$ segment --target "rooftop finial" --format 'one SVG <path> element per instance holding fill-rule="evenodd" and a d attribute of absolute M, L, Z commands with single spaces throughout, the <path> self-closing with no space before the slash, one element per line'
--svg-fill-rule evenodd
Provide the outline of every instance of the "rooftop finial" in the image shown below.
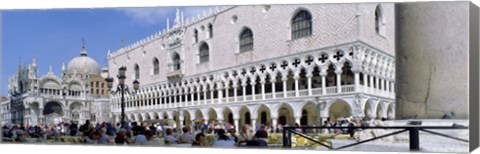
<path fill-rule="evenodd" d="M 180 12 L 178 8 L 177 7 L 176 14 L 174 21 L 174 27 L 175 27 L 181 23 L 181 21 Z"/>
<path fill-rule="evenodd" d="M 121 37 L 121 48 L 124 48 L 124 39 L 125 38 Z"/>
<path fill-rule="evenodd" d="M 86 39 L 82 38 L 82 50 L 80 55 L 83 56 L 87 56 L 87 52 L 85 48 L 85 40 Z"/>
<path fill-rule="evenodd" d="M 85 40 L 86 39 L 82 38 L 82 48 L 85 49 Z"/>

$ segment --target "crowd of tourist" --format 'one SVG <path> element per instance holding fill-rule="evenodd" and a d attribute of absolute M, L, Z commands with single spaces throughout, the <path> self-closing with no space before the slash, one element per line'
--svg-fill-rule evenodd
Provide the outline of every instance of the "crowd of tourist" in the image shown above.
<path fill-rule="evenodd" d="M 28 138 L 33 138 L 40 142 L 47 140 L 55 140 L 62 136 L 71 136 L 79 139 L 80 143 L 89 144 L 105 144 L 128 145 L 149 145 L 153 146 L 164 145 L 184 145 L 204 147 L 207 146 L 225 148 L 241 146 L 245 146 L 268 147 L 268 133 L 281 133 L 284 125 L 277 125 L 276 129 L 271 125 L 267 123 L 263 124 L 256 124 L 255 133 L 249 124 L 245 125 L 237 133 L 234 126 L 230 123 L 222 124 L 224 123 L 212 122 L 207 124 L 203 122 L 197 123 L 178 129 L 174 126 L 155 124 L 150 124 L 133 122 L 121 124 L 119 123 L 114 124 L 106 122 L 97 124 L 92 124 L 88 119 L 81 126 L 76 122 L 68 123 L 64 122 L 54 125 L 46 125 L 46 124 L 31 126 L 22 126 L 10 124 L 4 125 L 2 130 L 3 142 L 27 142 Z M 327 127 L 323 129 L 306 129 L 298 128 L 297 132 L 308 133 L 337 134 L 349 134 L 351 139 L 354 139 L 354 135 L 359 129 L 353 129 L 354 126 L 366 126 L 369 124 L 364 120 L 345 117 L 334 120 L 327 119 L 322 126 Z M 351 127 L 353 128 L 338 129 L 327 128 L 336 126 Z M 207 143 L 207 136 L 214 136 L 213 143 Z M 296 124 L 293 126 L 300 126 Z"/>

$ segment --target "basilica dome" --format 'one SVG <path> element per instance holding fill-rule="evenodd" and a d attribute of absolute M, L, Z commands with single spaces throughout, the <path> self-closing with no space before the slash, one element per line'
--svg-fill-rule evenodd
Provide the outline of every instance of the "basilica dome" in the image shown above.
<path fill-rule="evenodd" d="M 85 73 L 89 75 L 100 75 L 100 68 L 97 62 L 92 58 L 87 56 L 87 52 L 85 48 L 82 49 L 80 56 L 76 57 L 69 62 L 67 68 L 67 73 L 72 74 L 76 72 L 78 74 L 85 74 Z"/>

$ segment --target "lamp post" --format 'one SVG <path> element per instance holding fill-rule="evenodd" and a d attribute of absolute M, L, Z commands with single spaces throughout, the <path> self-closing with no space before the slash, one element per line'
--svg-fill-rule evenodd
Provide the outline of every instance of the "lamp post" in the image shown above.
<path fill-rule="evenodd" d="M 113 94 L 121 93 L 121 126 L 124 127 L 125 127 L 125 99 L 124 97 L 125 93 L 130 93 L 135 94 L 139 87 L 140 82 L 136 80 L 133 81 L 133 85 L 134 91 L 130 91 L 128 87 L 125 83 L 126 75 L 125 75 L 127 68 L 124 66 L 123 66 L 119 68 L 119 73 L 117 76 L 119 82 L 115 91 L 111 91 L 112 95 Z M 113 82 L 114 80 L 112 77 L 108 76 L 105 80 L 107 82 L 107 86 L 110 90 L 113 86 Z"/>

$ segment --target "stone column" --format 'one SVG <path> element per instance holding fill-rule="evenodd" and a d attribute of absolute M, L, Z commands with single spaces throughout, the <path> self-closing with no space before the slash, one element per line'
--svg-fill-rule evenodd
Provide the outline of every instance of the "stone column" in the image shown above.
<path fill-rule="evenodd" d="M 243 101 L 246 101 L 246 89 L 247 83 L 245 82 L 247 81 L 243 82 L 241 86 L 242 86 L 242 91 Z"/>
<path fill-rule="evenodd" d="M 184 125 L 183 123 L 184 119 L 183 115 L 179 115 L 178 120 L 178 124 L 179 124 L 177 128 L 177 132 L 184 132 L 182 130 L 184 126 Z"/>
<path fill-rule="evenodd" d="M 229 101 L 229 87 L 230 89 L 229 84 L 230 83 L 226 84 L 225 85 L 225 89 L 224 87 L 225 93 L 225 102 L 228 103 Z"/>
<path fill-rule="evenodd" d="M 223 91 L 224 89 L 222 85 L 220 84 L 219 83 L 217 87 L 218 95 L 218 102 L 219 104 L 224 102 L 222 102 L 223 95 Z"/>
<path fill-rule="evenodd" d="M 203 91 L 203 96 L 204 94 L 203 100 L 203 104 L 205 104 L 206 106 L 207 102 L 207 89 L 205 85 L 204 84 Z"/>
<path fill-rule="evenodd" d="M 262 78 L 260 82 L 261 84 L 261 90 L 262 100 L 265 100 L 265 82 L 266 84 L 265 78 Z"/>
<path fill-rule="evenodd" d="M 184 101 L 181 102 L 183 102 L 183 106 L 188 106 L 188 97 L 190 94 L 190 92 L 185 91 L 184 96 Z"/>
<path fill-rule="evenodd" d="M 237 83 L 235 83 L 233 84 L 234 94 L 234 102 L 236 102 L 238 101 L 237 98 L 238 100 L 237 95 L 237 90 L 238 86 Z"/>
<path fill-rule="evenodd" d="M 300 121 L 301 117 L 297 117 L 296 115 L 295 119 L 295 123 L 299 124 L 300 126 Z"/>
<path fill-rule="evenodd" d="M 277 118 L 272 118 L 272 120 L 273 132 L 276 133 L 277 127 Z M 270 133 L 269 131 L 268 133 Z"/>
<path fill-rule="evenodd" d="M 273 76 L 270 80 L 272 87 L 272 98 L 275 99 L 276 99 L 276 87 L 275 89 L 276 83 L 276 78 L 274 77 Z"/>
<path fill-rule="evenodd" d="M 210 86 L 210 103 L 213 104 L 214 104 L 214 93 L 215 89 L 213 85 L 214 85 L 213 82 Z"/>
<path fill-rule="evenodd" d="M 257 131 L 256 128 L 256 119 L 253 119 L 252 117 L 251 122 L 251 127 L 254 133 Z"/>
<path fill-rule="evenodd" d="M 173 98 L 174 96 L 173 100 L 174 99 L 173 103 L 173 107 L 177 107 L 180 101 L 180 100 L 177 99 L 177 96 L 181 95 L 176 91 L 174 91 Z"/>
<path fill-rule="evenodd" d="M 283 84 L 282 82 L 283 90 L 284 98 L 287 98 L 287 82 L 288 78 L 287 75 L 283 76 L 282 78 Z"/>
<path fill-rule="evenodd" d="M 234 124 L 236 132 L 239 132 L 239 126 L 240 128 L 239 123 L 239 119 L 238 118 L 234 118 Z"/>
<path fill-rule="evenodd" d="M 307 79 L 307 86 L 308 92 L 308 96 L 312 96 L 312 76 L 313 78 L 312 70 L 308 70 L 306 75 Z"/>
<path fill-rule="evenodd" d="M 327 86 L 326 79 L 325 79 L 327 75 L 327 71 L 324 69 L 323 68 L 321 73 L 320 71 L 320 75 L 322 78 L 322 93 L 323 95 L 327 94 L 327 88 L 326 88 Z"/>
<path fill-rule="evenodd" d="M 360 87 L 359 71 L 358 73 L 358 71 L 354 71 L 354 91 L 356 92 L 360 92 L 360 88 L 359 90 Z"/>
<path fill-rule="evenodd" d="M 255 101 L 256 99 L 255 94 L 256 96 L 255 92 L 255 88 L 256 82 L 253 80 L 251 80 L 251 81 L 252 95 L 251 93 L 252 97 L 252 100 Z"/>
<path fill-rule="evenodd" d="M 295 81 L 295 88 L 294 86 L 295 90 L 295 97 L 299 97 L 299 87 L 298 83 L 299 77 L 300 79 L 299 73 L 295 73 L 294 77 L 293 77 Z"/>
<path fill-rule="evenodd" d="M 202 102 L 201 98 L 200 100 L 202 91 L 200 88 L 201 87 L 197 87 L 197 101 L 198 101 L 197 105 L 203 104 L 200 102 Z"/>
<path fill-rule="evenodd" d="M 194 102 L 195 104 L 194 99 L 195 91 L 193 90 L 193 86 L 192 89 L 190 92 L 190 97 L 191 101 L 190 99 L 190 105 L 193 106 L 194 106 Z"/>
<path fill-rule="evenodd" d="M 364 73 L 363 76 L 364 89 L 363 90 L 365 93 L 367 91 L 369 86 L 368 83 L 368 78 L 367 73 Z"/>
<path fill-rule="evenodd" d="M 337 93 L 341 93 L 342 92 L 341 87 L 341 76 L 342 70 L 340 69 L 336 69 L 335 74 L 336 72 L 337 79 L 336 81 Z"/>

